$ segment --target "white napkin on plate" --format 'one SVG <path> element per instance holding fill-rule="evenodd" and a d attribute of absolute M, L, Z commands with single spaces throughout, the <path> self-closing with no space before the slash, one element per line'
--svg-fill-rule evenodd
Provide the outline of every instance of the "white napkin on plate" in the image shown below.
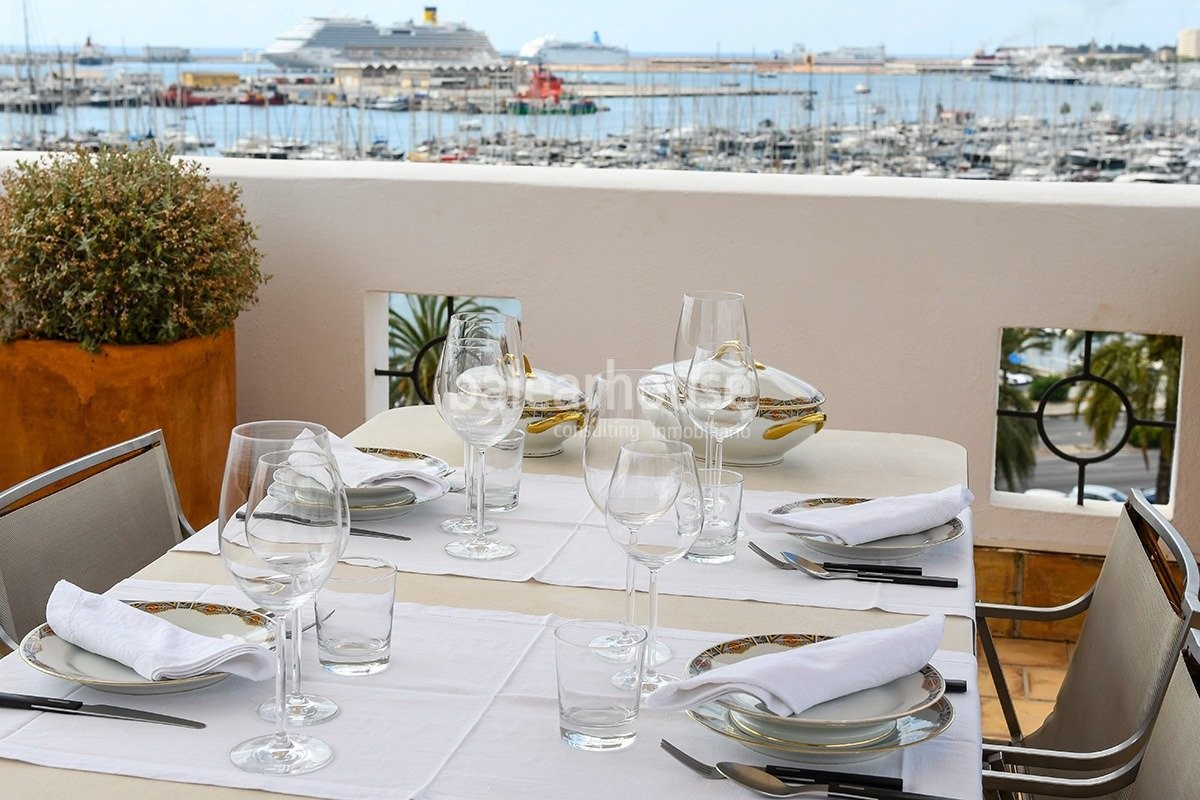
<path fill-rule="evenodd" d="M 330 432 L 329 437 L 331 451 L 337 463 L 344 484 L 348 489 L 387 486 L 403 486 L 422 496 L 433 494 L 444 494 L 449 488 L 442 478 L 425 471 L 402 465 L 398 462 L 362 452 Z"/>
<path fill-rule="evenodd" d="M 732 692 L 743 692 L 760 699 L 772 713 L 782 716 L 797 714 L 815 705 L 862 690 L 883 685 L 898 678 L 915 673 L 927 664 L 938 648 L 943 635 L 944 615 L 935 614 L 913 623 L 896 628 L 855 633 L 725 665 L 685 680 L 665 684 L 647 696 L 643 703 L 649 709 L 673 711 L 696 706 Z"/>
<path fill-rule="evenodd" d="M 858 545 L 882 539 L 925 531 L 950 521 L 970 505 L 974 496 L 964 485 L 956 485 L 936 492 L 876 499 L 851 505 L 801 509 L 782 514 L 764 513 L 750 513 L 746 517 L 753 527 L 765 532 L 804 533 L 847 545 Z"/>
<path fill-rule="evenodd" d="M 260 644 L 229 641 L 188 631 L 157 616 L 132 607 L 114 598 L 90 593 L 67 581 L 61 579 L 53 590 L 47 605 L 47 621 L 58 637 L 79 647 L 122 663 L 149 680 L 188 677 L 215 671 L 224 671 L 254 680 L 261 680 L 274 676 L 276 671 L 276 656 Z"/>

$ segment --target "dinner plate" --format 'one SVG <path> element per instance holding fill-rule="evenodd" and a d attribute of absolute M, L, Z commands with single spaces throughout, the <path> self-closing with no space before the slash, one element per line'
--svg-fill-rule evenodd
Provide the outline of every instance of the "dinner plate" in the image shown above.
<path fill-rule="evenodd" d="M 358 451 L 395 462 L 402 468 L 425 472 L 436 477 L 442 477 L 453 471 L 447 462 L 434 456 L 419 452 L 399 449 L 371 447 L 358 447 Z M 402 502 L 410 490 L 404 486 L 384 483 L 365 487 L 350 487 L 346 489 L 347 497 L 352 507 L 364 508 L 369 507 L 407 505 L 413 501 Z"/>
<path fill-rule="evenodd" d="M 155 681 L 144 678 L 128 666 L 83 649 L 56 636 L 48 624 L 43 624 L 26 635 L 20 645 L 20 657 L 32 667 L 60 679 L 78 683 L 103 691 L 125 694 L 161 694 L 185 691 L 214 684 L 229 676 L 228 672 L 219 671 L 183 678 L 172 678 Z M 272 623 L 268 617 L 258 612 L 221 604 L 194 602 L 160 601 L 125 601 L 131 606 L 156 615 L 186 630 L 214 637 L 230 636 L 251 637 L 267 642 L 272 641 Z"/>
<path fill-rule="evenodd" d="M 730 710 L 729 722 L 748 734 L 775 741 L 831 746 L 862 745 L 883 739 L 894 731 L 897 719 L 917 713 L 934 705 L 944 694 L 945 680 L 934 667 L 927 665 L 919 671 L 884 684 L 825 702 L 792 716 L 779 716 L 767 710 L 761 701 L 749 694 L 735 693 L 718 698 L 714 702 Z M 691 677 L 721 666 L 768 654 L 782 652 L 830 638 L 812 634 L 771 634 L 745 637 L 714 645 L 695 656 L 687 666 L 687 676 Z"/>
<path fill-rule="evenodd" d="M 944 697 L 931 706 L 912 715 L 901 717 L 895 721 L 892 730 L 882 737 L 868 742 L 844 744 L 813 744 L 776 740 L 749 732 L 733 722 L 731 709 L 715 701 L 686 711 L 689 716 L 710 730 L 735 741 L 763 755 L 787 761 L 807 763 L 852 763 L 870 760 L 902 748 L 929 741 L 944 732 L 954 720 L 954 710 L 950 702 Z"/>
<path fill-rule="evenodd" d="M 398 517 L 408 513 L 418 506 L 437 499 L 448 493 L 448 488 L 440 492 L 431 486 L 431 491 L 410 492 L 408 496 L 389 502 L 362 502 L 350 501 L 350 521 L 364 521 L 388 519 Z"/>
<path fill-rule="evenodd" d="M 822 536 L 795 531 L 788 532 L 800 539 L 811 549 L 822 554 L 842 559 L 852 559 L 874 561 L 899 560 L 918 556 L 930 549 L 957 539 L 965 532 L 965 526 L 957 516 L 948 522 L 921 532 L 882 539 L 856 545 L 849 545 L 830 540 Z M 852 505 L 866 501 L 870 498 L 830 497 L 822 497 L 795 501 L 770 510 L 773 515 L 800 512 L 804 509 Z"/>

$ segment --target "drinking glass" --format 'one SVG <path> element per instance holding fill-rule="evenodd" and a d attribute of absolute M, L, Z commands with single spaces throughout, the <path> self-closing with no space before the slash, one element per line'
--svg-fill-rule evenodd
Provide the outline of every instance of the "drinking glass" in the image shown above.
<path fill-rule="evenodd" d="M 719 471 L 704 469 L 699 471 L 704 503 L 704 523 L 701 535 L 685 555 L 686 559 L 701 563 L 714 564 L 727 563 L 735 560 L 743 493 L 743 474 L 728 470 Z"/>
<path fill-rule="evenodd" d="M 253 738 L 238 744 L 229 755 L 236 766 L 250 772 L 273 774 L 299 774 L 319 769 L 332 759 L 332 749 L 321 739 L 288 733 L 284 615 L 312 601 L 333 569 L 349 535 L 349 507 L 336 463 L 319 451 L 286 450 L 262 455 L 255 464 L 243 518 L 227 525 L 218 532 L 222 562 L 235 583 L 249 598 L 275 614 L 278 664 L 276 680 L 276 733 Z"/>
<path fill-rule="evenodd" d="M 613 680 L 614 661 L 632 661 L 640 663 L 646 635 L 643 629 L 630 630 L 619 623 L 597 620 L 582 620 L 562 623 L 555 630 L 555 649 L 559 707 L 560 736 L 563 742 L 578 749 L 595 752 L 622 749 L 636 742 L 636 722 L 640 700 L 639 684 L 625 685 Z M 614 648 L 630 651 L 620 658 L 612 659 L 607 651 Z M 618 639 L 625 639 L 628 643 L 620 645 L 611 644 Z"/>
<path fill-rule="evenodd" d="M 707 465 L 717 474 L 723 469 L 723 442 L 725 438 L 743 431 L 758 412 L 759 388 L 757 372 L 749 347 L 739 342 L 731 340 L 700 345 L 695 350 L 684 385 L 684 407 L 690 419 L 714 440 L 712 464 Z"/>
<path fill-rule="evenodd" d="M 611 478 L 622 446 L 633 441 L 672 441 L 682 443 L 683 437 L 678 393 L 672 375 L 644 370 L 609 370 L 596 376 L 587 405 L 582 431 L 584 480 L 589 495 L 598 511 L 604 512 Z M 626 608 L 625 621 L 629 631 L 637 627 L 635 596 L 635 561 L 631 559 L 627 561 L 625 594 Z M 646 658 L 653 664 L 663 663 L 670 658 L 670 649 L 661 642 L 646 651 Z M 609 653 L 631 652 L 612 648 Z"/>
<path fill-rule="evenodd" d="M 484 455 L 486 449 L 501 440 L 514 428 L 522 413 L 525 376 L 518 351 L 514 356 L 512 342 L 520 342 L 514 319 L 513 339 L 468 337 L 448 339 L 443 348 L 435 381 L 435 399 L 441 417 L 473 448 L 476 527 L 470 537 L 451 542 L 445 549 L 451 556 L 474 560 L 490 560 L 509 557 L 516 553 L 516 547 L 510 543 L 489 539 L 484 529 L 485 496 L 484 491 L 485 474 Z"/>
<path fill-rule="evenodd" d="M 719 291 L 697 291 L 684 294 L 680 317 L 675 339 L 673 369 L 680 394 L 684 392 L 688 372 L 697 347 L 710 342 L 738 342 L 749 347 L 750 340 L 744 295 L 735 292 Z M 713 467 L 712 437 L 705 436 L 704 466 Z"/>
<path fill-rule="evenodd" d="M 240 511 L 244 514 L 254 470 L 260 457 L 269 452 L 291 450 L 319 451 L 333 459 L 327 429 L 320 424 L 297 420 L 266 420 L 246 423 L 236 426 L 231 434 L 220 498 L 218 522 L 219 530 L 224 530 Z M 291 632 L 290 649 L 290 675 L 287 708 L 288 723 L 292 725 L 312 724 L 332 717 L 338 712 L 338 704 L 324 696 L 303 692 L 301 681 L 301 635 L 300 612 L 297 608 L 288 615 L 287 624 Z M 268 722 L 275 722 L 275 704 L 273 699 L 264 702 L 258 709 L 259 716 Z"/>
<path fill-rule="evenodd" d="M 656 641 L 658 607 L 657 586 L 658 572 L 666 564 L 681 558 L 700 535 L 704 517 L 703 499 L 693 452 L 687 444 L 662 441 L 637 441 L 622 446 L 609 487 L 605 511 L 606 524 L 611 538 L 630 558 L 646 566 L 650 574 L 648 600 L 647 649 Z M 647 663 L 642 674 L 642 694 L 650 693 L 665 683 L 677 679 L 659 672 Z"/>

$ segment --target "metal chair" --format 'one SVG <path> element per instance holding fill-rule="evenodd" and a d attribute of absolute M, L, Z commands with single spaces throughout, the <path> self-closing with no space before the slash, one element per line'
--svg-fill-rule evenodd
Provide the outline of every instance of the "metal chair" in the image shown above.
<path fill-rule="evenodd" d="M 980 638 L 1012 738 L 1007 744 L 985 742 L 984 756 L 991 768 L 983 770 L 984 789 L 1002 789 L 1011 783 L 1001 778 L 1003 770 L 1054 776 L 1076 771 L 1074 779 L 1113 770 L 1131 763 L 1145 744 L 1189 628 L 1200 627 L 1200 570 L 1182 535 L 1135 489 L 1119 516 L 1114 537 L 1099 578 L 1089 592 L 1072 602 L 1052 609 L 977 603 L 977 619 Z M 1087 611 L 1087 616 L 1051 714 L 1036 731 L 1022 734 L 987 622 L 989 618 L 1024 620 L 1062 620 Z M 1183 587 L 1178 587 L 1168 567 L 1164 546 L 1184 572 Z"/>
<path fill-rule="evenodd" d="M 1102 797 L 1111 800 L 1171 800 L 1195 797 L 1200 786 L 1200 740 L 1195 735 L 1195 728 L 1200 716 L 1200 663 L 1193 654 L 1200 654 L 1200 634 L 1193 630 L 1190 635 L 1190 652 L 1184 652 L 1177 659 L 1160 711 L 1149 735 L 1147 744 L 1139 757 L 1109 773 L 1081 778 L 1068 778 L 1007 773 L 995 777 L 1006 791 L 1053 797 Z"/>
<path fill-rule="evenodd" d="M 161 431 L 154 431 L 46 471 L 0 493 L 0 641 L 14 649 L 22 636 L 45 619 L 45 605 L 57 580 L 67 579 L 90 591 L 103 591 L 157 558 L 193 531 L 182 514 Z"/>

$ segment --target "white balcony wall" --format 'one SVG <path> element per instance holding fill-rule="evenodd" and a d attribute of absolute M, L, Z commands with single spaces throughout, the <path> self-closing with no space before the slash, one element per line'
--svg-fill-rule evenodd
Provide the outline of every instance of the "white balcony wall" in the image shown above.
<path fill-rule="evenodd" d="M 735 289 L 748 296 L 756 358 L 808 379 L 826 394 L 831 427 L 933 435 L 960 443 L 968 452 L 980 542 L 1102 553 L 1111 534 L 1115 503 L 1079 510 L 1065 503 L 992 492 L 999 330 L 1007 326 L 1048 326 L 1179 334 L 1186 337 L 1174 517 L 1195 544 L 1200 544 L 1200 387 L 1189 380 L 1200 366 L 1200 239 L 1200 188 L 1135 185 L 1038 184 L 364 163 L 257 162 L 217 158 L 207 162 L 216 177 L 238 181 L 272 280 L 238 323 L 239 418 L 312 418 L 343 434 L 385 406 L 385 380 L 370 375 L 373 366 L 386 366 L 382 291 L 516 297 L 522 300 L 527 351 L 536 365 L 582 379 L 608 366 L 651 366 L 669 360 L 681 293 L 688 288 Z"/>

